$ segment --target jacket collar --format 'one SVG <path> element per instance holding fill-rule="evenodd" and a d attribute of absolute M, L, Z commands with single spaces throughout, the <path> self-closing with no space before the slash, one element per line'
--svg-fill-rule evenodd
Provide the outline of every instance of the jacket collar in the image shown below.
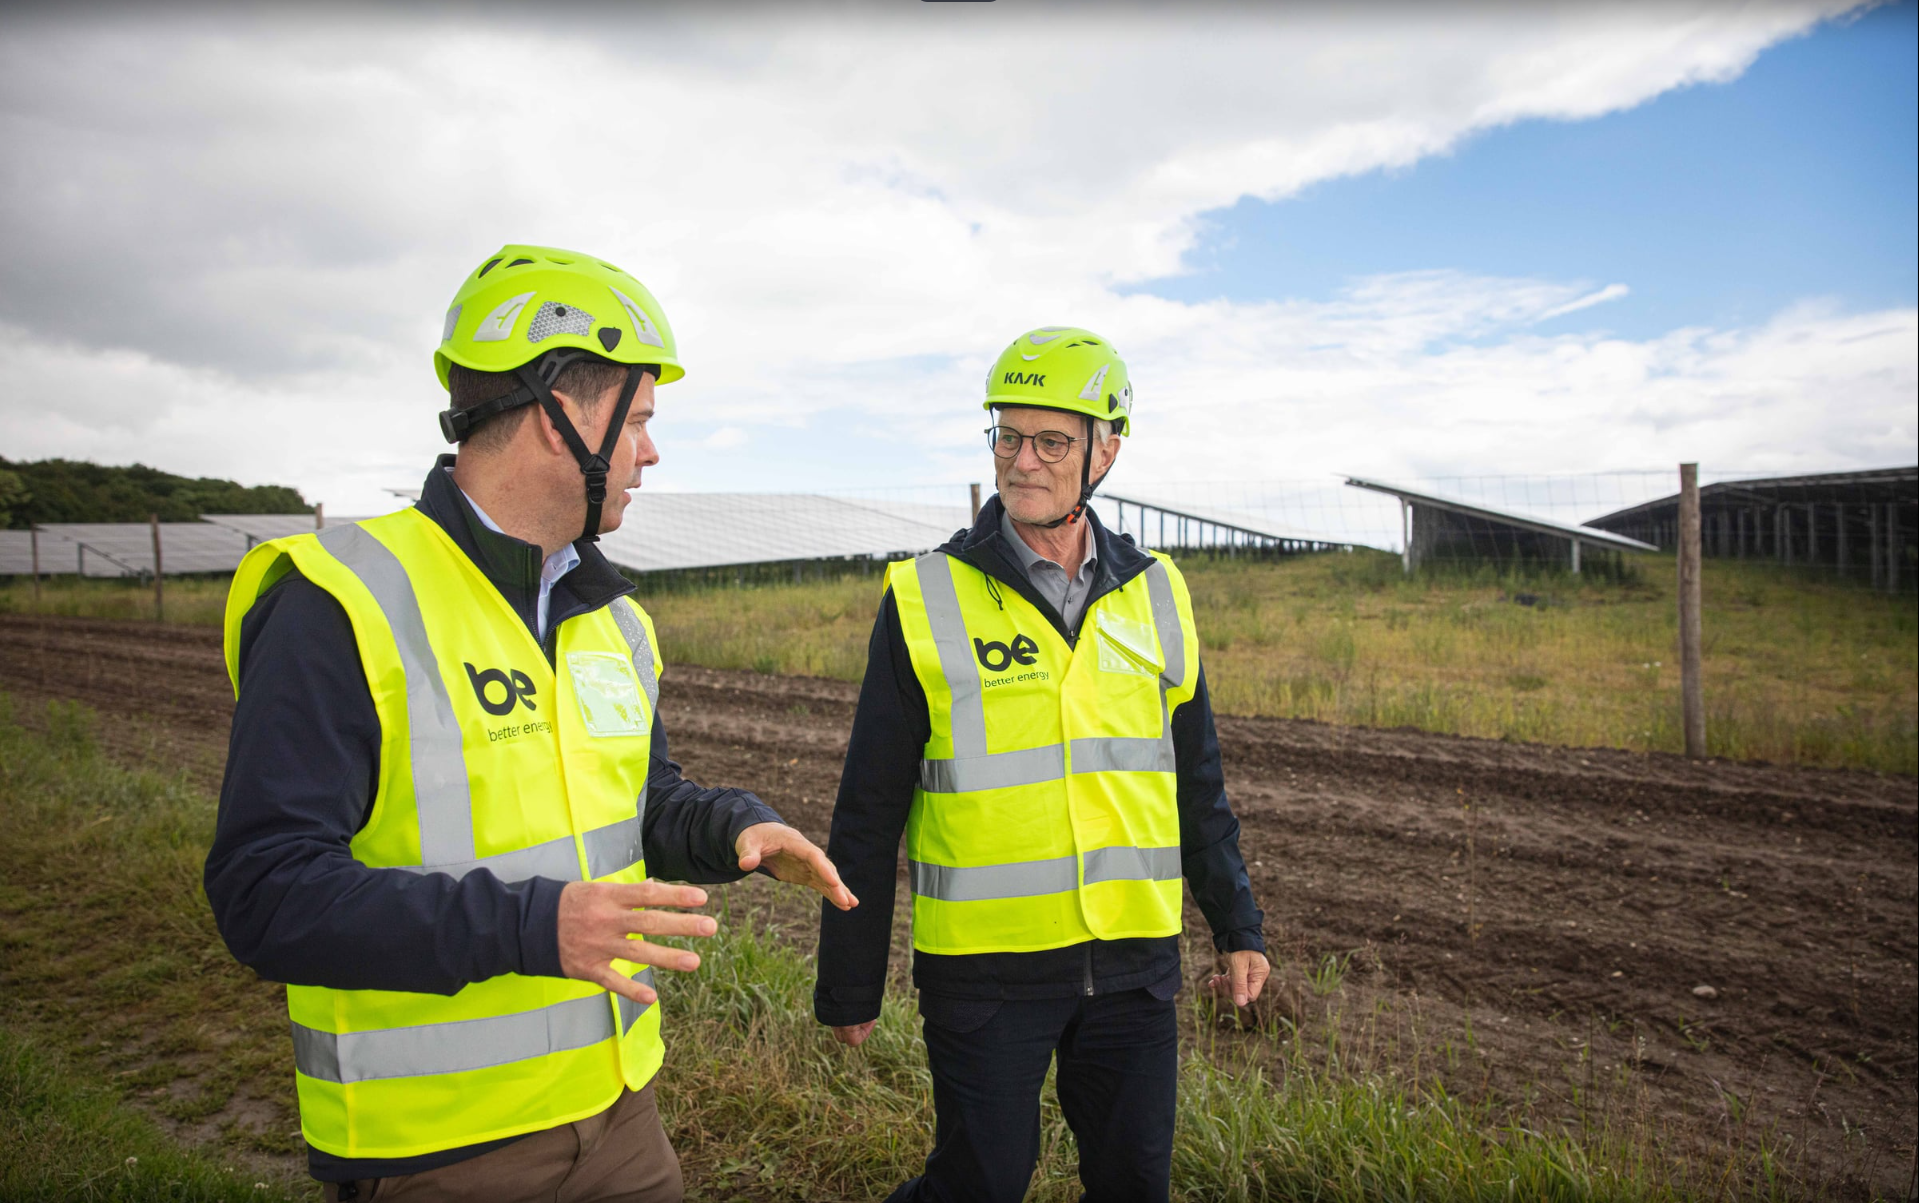
<path fill-rule="evenodd" d="M 983 504 L 973 527 L 958 532 L 937 550 L 966 563 L 1006 585 L 1045 615 L 1070 645 L 1076 643 L 1078 630 L 1068 628 L 1061 614 L 1038 593 L 1001 530 L 1002 502 L 997 492 Z M 1084 513 L 1096 545 L 1095 578 L 1081 619 L 1102 596 L 1121 588 L 1145 571 L 1153 561 L 1151 556 L 1137 547 L 1129 535 L 1115 535 L 1104 526 L 1090 505 Z"/>
<path fill-rule="evenodd" d="M 440 526 L 518 614 L 537 640 L 537 602 L 544 555 L 540 547 L 486 527 L 449 473 L 457 457 L 447 454 L 439 456 L 423 485 L 417 508 Z M 556 582 L 550 598 L 547 649 L 551 658 L 553 634 L 566 619 L 602 608 L 617 597 L 632 593 L 635 587 L 609 562 L 594 542 L 576 541 L 573 545 L 581 563 Z"/>

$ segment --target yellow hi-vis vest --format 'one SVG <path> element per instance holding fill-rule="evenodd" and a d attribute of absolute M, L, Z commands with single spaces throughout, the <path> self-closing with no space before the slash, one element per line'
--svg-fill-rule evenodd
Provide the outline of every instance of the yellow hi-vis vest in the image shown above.
<path fill-rule="evenodd" d="M 644 881 L 641 829 L 660 662 L 650 619 L 627 598 L 561 623 L 556 635 L 557 673 L 519 616 L 435 521 L 411 509 L 372 520 L 268 542 L 250 551 L 236 572 L 225 620 L 227 665 L 237 691 L 240 621 L 260 596 L 292 567 L 339 600 L 349 617 L 381 727 L 379 778 L 369 820 L 350 844 L 353 857 L 369 867 L 460 876 L 485 868 L 505 883 L 531 879 Z M 571 979 L 506 974 L 466 986 L 453 995 L 290 985 L 288 991 L 302 1132 L 309 1144 L 341 1158 L 401 1158 L 549 1128 L 598 1113 L 651 1079 L 663 1060 L 658 1011 Z M 615 968 L 650 984 L 649 968 L 615 960 Z"/>
<path fill-rule="evenodd" d="M 927 697 L 931 726 L 907 828 L 915 949 L 938 954 L 1038 951 L 1096 939 L 1168 936 L 1182 928 L 1182 874 L 1171 714 L 1194 694 L 1199 649 L 1186 585 L 1167 557 L 1157 554 L 1147 571 L 1088 607 L 1075 648 L 1038 609 L 976 568 L 940 552 L 890 566 L 885 580 L 894 593 L 911 662 Z"/>

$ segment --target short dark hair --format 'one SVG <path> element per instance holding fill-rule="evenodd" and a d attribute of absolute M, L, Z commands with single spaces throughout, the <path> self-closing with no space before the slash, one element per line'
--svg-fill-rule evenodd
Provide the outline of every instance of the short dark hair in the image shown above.
<path fill-rule="evenodd" d="M 552 384 L 552 391 L 565 394 L 591 415 L 608 392 L 624 384 L 627 366 L 595 359 L 581 359 L 566 366 Z M 452 408 L 464 410 L 508 394 L 521 386 L 522 380 L 513 372 L 484 372 L 453 363 L 449 367 L 449 384 Z M 532 405 L 523 405 L 499 414 L 471 430 L 461 445 L 483 453 L 503 449 L 528 417 Z"/>

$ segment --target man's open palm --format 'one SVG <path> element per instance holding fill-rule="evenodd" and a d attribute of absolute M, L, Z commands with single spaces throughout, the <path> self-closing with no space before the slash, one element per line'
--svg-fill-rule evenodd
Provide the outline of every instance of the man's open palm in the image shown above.
<path fill-rule="evenodd" d="M 748 872 L 763 866 L 779 880 L 815 889 L 841 911 L 852 910 L 859 901 L 844 885 L 836 869 L 821 849 L 796 830 L 782 823 L 762 823 L 744 828 L 736 842 L 740 868 Z"/>

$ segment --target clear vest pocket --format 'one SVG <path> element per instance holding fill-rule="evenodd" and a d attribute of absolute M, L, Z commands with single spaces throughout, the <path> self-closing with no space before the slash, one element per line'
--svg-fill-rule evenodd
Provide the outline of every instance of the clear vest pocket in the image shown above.
<path fill-rule="evenodd" d="M 1099 663 L 1100 671 L 1155 677 L 1160 674 L 1163 664 L 1157 651 L 1155 634 L 1149 625 L 1128 619 L 1109 610 L 1096 611 Z"/>
<path fill-rule="evenodd" d="M 590 736 L 604 737 L 648 734 L 647 718 L 632 667 L 627 659 L 615 653 L 582 651 L 566 653 L 567 665 L 585 729 Z"/>

